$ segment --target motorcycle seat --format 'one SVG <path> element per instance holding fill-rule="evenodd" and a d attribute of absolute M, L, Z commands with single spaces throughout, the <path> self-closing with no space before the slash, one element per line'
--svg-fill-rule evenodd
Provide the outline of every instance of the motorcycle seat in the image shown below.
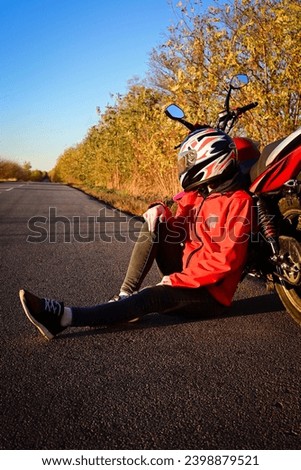
<path fill-rule="evenodd" d="M 264 148 L 259 158 L 251 168 L 250 173 L 251 182 L 254 182 L 257 177 L 264 172 L 269 165 L 278 161 L 284 156 L 288 154 L 298 146 L 301 145 L 301 127 L 286 137 L 273 142 L 265 147 Z"/>

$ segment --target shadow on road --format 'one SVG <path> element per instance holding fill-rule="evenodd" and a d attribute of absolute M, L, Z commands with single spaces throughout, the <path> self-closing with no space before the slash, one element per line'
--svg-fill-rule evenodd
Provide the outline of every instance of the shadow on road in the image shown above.
<path fill-rule="evenodd" d="M 284 307 L 276 294 L 266 294 L 260 296 L 243 299 L 235 301 L 234 302 L 229 311 L 228 316 L 242 316 L 272 312 L 283 311 Z"/>
<path fill-rule="evenodd" d="M 234 301 L 232 306 L 228 309 L 226 309 L 224 314 L 215 314 L 205 313 L 204 315 L 182 314 L 149 314 L 144 316 L 136 323 L 119 324 L 103 327 L 92 327 L 89 329 L 74 331 L 60 335 L 55 339 L 60 339 L 98 334 L 129 330 L 138 330 L 148 328 L 157 328 L 176 324 L 206 321 L 221 318 L 244 316 L 276 312 L 280 312 L 284 310 L 283 306 L 277 296 L 272 294 L 268 294 Z"/>

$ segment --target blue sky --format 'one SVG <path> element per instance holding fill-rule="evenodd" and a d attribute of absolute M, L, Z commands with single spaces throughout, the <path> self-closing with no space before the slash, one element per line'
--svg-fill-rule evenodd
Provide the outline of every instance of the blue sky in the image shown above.
<path fill-rule="evenodd" d="M 167 0 L 0 0 L 0 67 L 0 157 L 13 159 L 19 162 L 30 161 L 34 169 L 49 170 L 54 167 L 56 160 L 65 149 L 81 141 L 91 126 L 97 123 L 96 105 L 103 110 L 110 99 L 110 93 L 126 93 L 128 80 L 135 76 L 144 77 L 147 70 L 150 51 L 164 41 L 167 29 L 175 20 L 174 12 Z"/>

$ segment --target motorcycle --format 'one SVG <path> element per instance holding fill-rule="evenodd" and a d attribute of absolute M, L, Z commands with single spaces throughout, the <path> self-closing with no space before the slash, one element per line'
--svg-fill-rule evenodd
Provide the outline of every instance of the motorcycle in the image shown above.
<path fill-rule="evenodd" d="M 264 280 L 268 289 L 276 291 L 285 309 L 296 322 L 301 326 L 301 126 L 288 136 L 266 146 L 261 154 L 255 142 L 248 138 L 236 136 L 232 137 L 238 152 L 238 159 L 241 170 L 249 181 L 249 192 L 253 197 L 256 219 L 250 239 L 248 258 L 242 278 L 248 275 Z M 214 127 L 229 134 L 240 116 L 257 106 L 257 101 L 235 109 L 230 109 L 230 101 L 232 92 L 248 84 L 249 80 L 246 74 L 238 74 L 231 79 L 223 110 L 219 115 L 217 122 Z M 196 126 L 185 119 L 185 112 L 175 104 L 171 104 L 165 110 L 165 114 L 170 118 L 184 125 L 191 132 L 196 130 Z M 181 153 L 181 144 L 175 148 L 180 148 Z"/>

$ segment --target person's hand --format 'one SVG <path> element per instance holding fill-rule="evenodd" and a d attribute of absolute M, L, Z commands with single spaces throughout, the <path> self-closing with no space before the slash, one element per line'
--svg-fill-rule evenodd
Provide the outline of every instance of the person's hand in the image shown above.
<path fill-rule="evenodd" d="M 150 232 L 154 232 L 159 221 L 161 222 L 165 221 L 167 217 L 166 208 L 162 204 L 158 204 L 148 209 L 143 215 L 144 218 L 148 225 L 148 228 Z"/>
<path fill-rule="evenodd" d="M 171 280 L 170 280 L 169 276 L 164 276 L 161 281 L 161 282 L 156 285 L 167 285 L 172 286 Z"/>

